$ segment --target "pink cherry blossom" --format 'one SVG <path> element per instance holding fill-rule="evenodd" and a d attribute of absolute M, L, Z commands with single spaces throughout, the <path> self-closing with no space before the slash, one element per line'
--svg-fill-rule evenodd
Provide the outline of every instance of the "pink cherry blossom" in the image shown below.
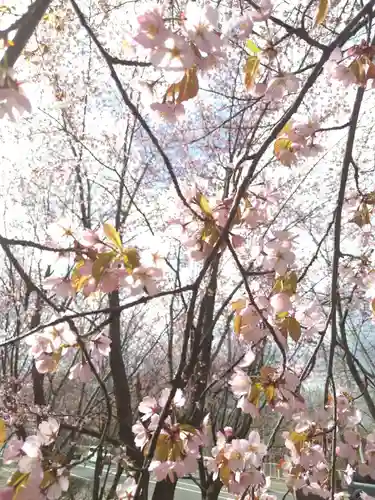
<path fill-rule="evenodd" d="M 253 21 L 249 13 L 245 13 L 245 14 L 239 17 L 235 17 L 230 20 L 226 25 L 224 29 L 225 35 L 230 37 L 235 36 L 240 40 L 244 40 L 248 38 L 253 28 Z"/>
<path fill-rule="evenodd" d="M 130 500 L 134 498 L 137 487 L 137 483 L 134 478 L 130 477 L 128 477 L 123 483 L 118 485 L 116 489 L 116 493 L 119 500 Z"/>
<path fill-rule="evenodd" d="M 156 7 L 152 10 L 146 11 L 145 13 L 137 18 L 139 25 L 139 32 L 134 37 L 134 41 L 138 43 L 147 49 L 153 49 L 156 47 L 161 46 L 167 37 L 170 36 L 170 31 L 165 27 L 161 9 Z"/>
<path fill-rule="evenodd" d="M 43 282 L 43 286 L 46 290 L 50 290 L 56 293 L 56 295 L 63 297 L 75 297 L 76 292 L 70 280 L 62 277 L 48 277 Z"/>
<path fill-rule="evenodd" d="M 198 7 L 195 2 L 189 1 L 184 12 L 184 27 L 187 35 L 199 50 L 207 54 L 220 49 L 222 43 L 219 35 L 217 31 L 218 21 L 218 12 L 213 6 L 207 5 L 202 8 Z"/>
<path fill-rule="evenodd" d="M 141 402 L 138 407 L 140 413 L 144 413 L 140 420 L 144 421 L 148 420 L 153 414 L 158 412 L 159 410 L 159 406 L 155 398 L 148 396 L 146 396 Z"/>
<path fill-rule="evenodd" d="M 59 430 L 60 425 L 58 421 L 52 417 L 47 420 L 40 423 L 38 427 L 39 432 L 38 435 L 42 442 L 44 446 L 48 445 L 55 441 L 57 437 Z"/>
<path fill-rule="evenodd" d="M 21 455 L 21 452 L 24 442 L 22 439 L 18 439 L 14 437 L 8 441 L 8 442 L 3 454 L 3 459 L 5 464 L 8 464 L 18 460 Z"/>
<path fill-rule="evenodd" d="M 69 379 L 72 380 L 78 379 L 79 380 L 83 383 L 87 383 L 92 379 L 93 375 L 92 371 L 88 363 L 86 362 L 77 362 L 71 369 L 69 375 Z"/>
<path fill-rule="evenodd" d="M 14 489 L 11 487 L 5 487 L 7 488 L 0 489 L 0 500 L 12 500 L 13 498 L 14 493 Z"/>
<path fill-rule="evenodd" d="M 153 65 L 161 69 L 165 69 L 165 77 L 168 78 L 171 83 L 180 81 L 184 75 L 185 69 L 190 69 L 196 62 L 196 57 L 188 42 L 181 36 L 173 34 L 162 43 L 164 44 L 152 50 L 150 60 Z"/>
<path fill-rule="evenodd" d="M 267 89 L 265 94 L 265 98 L 271 100 L 278 100 L 282 98 L 289 92 L 293 93 L 297 91 L 299 87 L 300 83 L 299 79 L 295 75 L 291 74 L 285 74 L 272 79 L 268 84 Z"/>
<path fill-rule="evenodd" d="M 275 314 L 278 314 L 284 312 L 288 312 L 293 309 L 292 308 L 292 304 L 289 297 L 286 293 L 280 293 L 273 295 L 270 300 L 270 304 Z"/>
<path fill-rule="evenodd" d="M 272 4 L 270 0 L 261 0 L 258 6 L 258 10 L 252 10 L 250 14 L 253 21 L 256 22 L 266 21 L 270 16 L 273 8 Z"/>
<path fill-rule="evenodd" d="M 147 430 L 146 429 L 143 424 L 139 421 L 132 426 L 132 431 L 134 435 L 134 439 L 135 445 L 139 448 L 143 449 L 148 440 Z"/>
<path fill-rule="evenodd" d="M 184 116 L 185 112 L 184 106 L 180 103 L 176 104 L 171 102 L 167 102 L 163 103 L 153 103 L 150 107 L 153 112 L 160 118 L 167 122 L 171 123 L 175 123 Z"/>

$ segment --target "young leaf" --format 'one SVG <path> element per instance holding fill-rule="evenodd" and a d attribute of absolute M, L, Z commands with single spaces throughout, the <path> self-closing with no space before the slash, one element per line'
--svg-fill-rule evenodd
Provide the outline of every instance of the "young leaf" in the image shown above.
<path fill-rule="evenodd" d="M 357 84 L 362 85 L 366 84 L 366 74 L 364 66 L 360 60 L 356 59 L 349 65 L 349 68 L 354 76 L 355 76 Z"/>
<path fill-rule="evenodd" d="M 172 97 L 173 101 L 179 104 L 183 102 L 193 98 L 198 94 L 199 88 L 199 83 L 197 75 L 197 69 L 198 68 L 194 67 L 186 70 L 183 78 L 180 82 L 172 84 L 167 90 L 166 96 Z"/>
<path fill-rule="evenodd" d="M 14 487 L 13 500 L 17 500 L 17 495 L 21 489 L 25 487 L 29 479 L 30 475 L 30 473 L 22 473 L 18 471 L 17 471 L 12 474 L 12 475 L 7 482 L 8 487 L 9 486 L 13 486 Z"/>
<path fill-rule="evenodd" d="M 252 40 L 248 39 L 246 42 L 246 48 L 250 51 L 256 54 L 257 53 L 261 51 L 261 50 Z"/>
<path fill-rule="evenodd" d="M 235 315 L 234 319 L 234 323 L 233 327 L 234 333 L 238 335 L 240 334 L 241 322 L 241 316 L 239 315 Z"/>
<path fill-rule="evenodd" d="M 259 70 L 260 62 L 259 58 L 256 56 L 249 56 L 245 65 L 244 71 L 245 73 L 245 81 L 244 81 L 246 89 L 249 90 L 254 84 L 254 82 Z"/>
<path fill-rule="evenodd" d="M 120 249 L 122 248 L 122 244 L 120 235 L 117 231 L 112 225 L 108 223 L 104 223 L 103 226 L 104 232 L 107 237 Z"/>
<path fill-rule="evenodd" d="M 198 193 L 196 197 L 197 202 L 199 206 L 205 215 L 212 217 L 212 211 L 210 207 L 209 203 L 206 197 L 200 193 Z"/>
<path fill-rule="evenodd" d="M 0 445 L 2 445 L 5 443 L 6 439 L 6 425 L 4 420 L 2 419 L 0 419 Z"/>
<path fill-rule="evenodd" d="M 277 158 L 279 158 L 280 154 L 283 150 L 287 150 L 291 151 L 293 150 L 292 145 L 292 141 L 286 138 L 277 138 L 274 144 L 274 153 Z"/>
<path fill-rule="evenodd" d="M 287 326 L 290 337 L 296 342 L 300 339 L 301 333 L 301 326 L 299 322 L 294 318 L 293 317 L 289 317 L 288 319 L 287 317 Z"/>
<path fill-rule="evenodd" d="M 363 200 L 364 202 L 365 203 L 369 205 L 375 205 L 375 192 L 372 192 L 365 195 Z"/>
<path fill-rule="evenodd" d="M 246 300 L 244 299 L 239 299 L 231 303 L 232 310 L 235 311 L 239 311 L 245 308 L 246 306 Z"/>
<path fill-rule="evenodd" d="M 97 283 L 99 282 L 102 276 L 105 271 L 109 266 L 115 256 L 115 252 L 105 252 L 107 253 L 103 253 L 99 254 L 97 258 L 92 267 L 92 275 Z"/>
<path fill-rule="evenodd" d="M 362 203 L 358 210 L 355 213 L 353 219 L 349 220 L 359 226 L 360 228 L 366 225 L 370 224 L 370 213 L 366 204 Z"/>
<path fill-rule="evenodd" d="M 123 256 L 123 260 L 127 271 L 131 273 L 134 269 L 140 266 L 140 259 L 138 251 L 136 248 L 128 247 L 124 249 Z"/>
<path fill-rule="evenodd" d="M 319 0 L 319 3 L 315 21 L 316 25 L 318 25 L 322 24 L 325 20 L 328 14 L 329 7 L 329 3 L 328 0 Z"/>

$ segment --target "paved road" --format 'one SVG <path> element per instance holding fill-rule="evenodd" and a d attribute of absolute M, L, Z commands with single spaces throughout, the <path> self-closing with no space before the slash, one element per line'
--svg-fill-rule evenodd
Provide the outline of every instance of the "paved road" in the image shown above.
<path fill-rule="evenodd" d="M 175 500 L 198 500 L 201 498 L 200 489 L 192 480 L 186 479 L 180 479 L 178 482 L 176 487 Z M 93 478 L 94 468 L 93 464 L 88 463 L 86 466 L 81 465 L 74 468 L 71 475 L 82 480 L 89 481 Z M 285 485 L 280 481 L 273 481 L 270 492 L 277 495 L 278 500 L 282 500 L 285 492 Z M 5 486 L 7 481 L 11 474 L 12 470 L 11 467 L 0 465 L 0 487 Z M 230 500 L 234 499 L 234 496 L 228 494 L 227 492 L 223 491 L 218 498 L 221 500 Z M 150 481 L 150 485 L 149 498 L 151 499 L 155 486 L 155 481 Z M 115 468 L 112 468 L 109 474 L 114 476 Z"/>
<path fill-rule="evenodd" d="M 176 487 L 175 500 L 198 500 L 201 496 L 200 488 L 192 480 L 186 479 L 180 479 L 178 482 Z M 82 479 L 89 480 L 93 477 L 93 472 L 94 468 L 92 464 L 88 464 L 85 466 L 77 466 L 74 470 L 73 475 L 78 478 Z M 279 500 L 282 500 L 286 490 L 285 486 L 282 481 L 275 481 L 272 482 L 270 493 L 275 494 Z M 234 496 L 222 491 L 219 497 L 219 500 L 230 500 L 234 499 Z M 155 481 L 150 481 L 150 485 L 149 498 L 151 498 L 155 485 Z M 110 471 L 111 475 L 115 473 L 114 469 Z"/>

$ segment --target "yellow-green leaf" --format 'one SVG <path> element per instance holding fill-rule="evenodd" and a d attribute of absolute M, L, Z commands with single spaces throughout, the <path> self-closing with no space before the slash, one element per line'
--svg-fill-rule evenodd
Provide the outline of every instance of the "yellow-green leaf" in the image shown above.
<path fill-rule="evenodd" d="M 166 461 L 168 458 L 169 453 L 170 449 L 170 439 L 168 435 L 164 434 L 160 435 L 159 435 L 155 451 L 155 456 L 156 460 L 158 460 L 162 462 Z M 145 452 L 146 454 L 146 450 L 145 448 Z"/>
<path fill-rule="evenodd" d="M 43 478 L 40 484 L 40 488 L 42 489 L 45 489 L 52 485 L 56 480 L 56 476 L 52 470 L 51 470 L 44 471 L 44 473 Z"/>
<path fill-rule="evenodd" d="M 289 434 L 289 438 L 294 444 L 298 443 L 302 443 L 306 441 L 307 439 L 307 434 L 302 432 L 303 433 L 299 433 L 295 431 L 293 431 Z"/>
<path fill-rule="evenodd" d="M 199 206 L 205 215 L 212 217 L 212 211 L 210 207 L 209 202 L 205 196 L 201 193 L 198 193 L 196 197 L 196 200 Z"/>
<path fill-rule="evenodd" d="M 248 401 L 256 406 L 260 405 L 259 404 L 260 396 L 262 391 L 262 387 L 260 383 L 254 383 L 256 384 L 252 384 L 250 392 L 247 397 Z"/>
<path fill-rule="evenodd" d="M 359 208 L 355 213 L 353 218 L 349 221 L 354 223 L 360 227 L 370 224 L 371 220 L 370 219 L 370 213 L 366 204 L 362 204 Z"/>
<path fill-rule="evenodd" d="M 244 81 L 246 89 L 248 90 L 253 86 L 259 70 L 260 62 L 259 58 L 256 56 L 249 56 L 247 60 L 244 68 L 245 76 L 245 81 Z"/>
<path fill-rule="evenodd" d="M 301 326 L 299 322 L 294 318 L 293 317 L 289 317 L 286 321 L 287 321 L 287 329 L 291 338 L 297 343 L 300 338 L 301 334 Z"/>
<path fill-rule="evenodd" d="M 252 52 L 256 54 L 257 53 L 261 51 L 261 49 L 250 39 L 249 38 L 246 42 L 246 48 Z"/>
<path fill-rule="evenodd" d="M 269 403 L 272 403 L 274 400 L 276 396 L 276 389 L 274 385 L 273 384 L 269 384 L 269 385 L 265 387 L 264 392 L 266 399 Z"/>
<path fill-rule="evenodd" d="M 180 82 L 172 84 L 167 91 L 166 96 L 172 97 L 173 101 L 179 104 L 183 102 L 193 98 L 198 94 L 199 88 L 199 83 L 197 73 L 197 69 L 195 66 L 191 68 L 186 70 L 183 78 Z"/>
<path fill-rule="evenodd" d="M 115 257 L 116 256 L 114 252 L 106 252 L 98 255 L 92 267 L 92 275 L 97 283 L 98 282 L 99 282 L 103 274 Z"/>
<path fill-rule="evenodd" d="M 8 487 L 9 486 L 14 487 L 14 489 L 13 500 L 17 500 L 17 495 L 20 491 L 21 489 L 25 487 L 29 479 L 30 474 L 28 473 L 22 473 L 18 471 L 17 471 L 12 474 L 12 475 L 7 482 Z"/>
<path fill-rule="evenodd" d="M 375 205 L 375 192 L 373 192 L 366 194 L 364 197 L 364 203 L 371 205 Z"/>
<path fill-rule="evenodd" d="M 286 274 L 285 276 L 279 277 L 275 280 L 273 290 L 276 294 L 281 292 L 286 293 L 289 295 L 293 295 L 297 292 L 298 279 L 296 273 L 292 271 Z"/>
<path fill-rule="evenodd" d="M 241 317 L 240 315 L 236 315 L 234 318 L 234 323 L 233 330 L 234 328 L 234 333 L 238 335 L 240 334 L 241 322 Z"/>
<path fill-rule="evenodd" d="M 107 237 L 121 250 L 122 246 L 121 238 L 118 232 L 112 225 L 108 223 L 104 223 L 103 226 L 104 232 Z"/>
<path fill-rule="evenodd" d="M 189 424 L 180 424 L 180 430 L 186 433 L 193 434 L 195 435 L 197 432 L 196 428 L 193 426 Z"/>
<path fill-rule="evenodd" d="M 325 20 L 328 14 L 329 6 L 329 1 L 327 0 L 319 0 L 319 3 L 317 12 L 315 22 L 318 25 L 322 24 Z"/>
<path fill-rule="evenodd" d="M 288 121 L 284 126 L 280 132 L 277 137 L 279 137 L 285 134 L 288 134 L 292 129 L 292 122 L 290 121 Z"/>
<path fill-rule="evenodd" d="M 239 299 L 231 303 L 232 310 L 235 311 L 239 311 L 245 308 L 246 306 L 246 300 L 244 299 Z"/>
<path fill-rule="evenodd" d="M 274 144 L 274 153 L 275 155 L 279 160 L 280 154 L 283 150 L 293 151 L 292 145 L 292 141 L 286 138 L 281 137 L 277 139 L 276 140 Z"/>
<path fill-rule="evenodd" d="M 134 269 L 140 266 L 140 259 L 139 254 L 137 249 L 132 247 L 128 247 L 123 250 L 122 256 L 123 254 L 123 260 L 127 271 L 131 273 Z"/>
<path fill-rule="evenodd" d="M 0 445 L 3 445 L 6 440 L 6 425 L 4 420 L 2 419 L 0 419 Z"/>
<path fill-rule="evenodd" d="M 223 481 L 221 482 L 227 486 L 228 486 L 229 482 L 232 477 L 232 472 L 229 466 L 224 463 L 219 469 L 220 480 Z"/>
<path fill-rule="evenodd" d="M 375 299 L 373 299 L 371 303 L 371 306 L 372 312 L 375 316 Z"/>
<path fill-rule="evenodd" d="M 352 73 L 355 77 L 356 79 L 356 83 L 360 85 L 364 85 L 366 81 L 366 73 L 365 68 L 363 64 L 360 60 L 356 59 L 354 60 L 353 60 L 349 66 L 349 68 Z"/>

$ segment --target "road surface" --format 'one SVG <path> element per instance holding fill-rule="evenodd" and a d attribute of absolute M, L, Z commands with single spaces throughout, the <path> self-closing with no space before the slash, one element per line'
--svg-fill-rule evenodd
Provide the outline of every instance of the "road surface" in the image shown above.
<path fill-rule="evenodd" d="M 186 479 L 180 479 L 176 485 L 175 500 L 197 500 L 201 498 L 201 492 L 199 487 L 192 480 Z M 78 466 L 73 469 L 72 475 L 78 478 L 83 479 L 88 481 L 92 479 L 94 471 L 94 468 L 92 464 L 88 464 L 84 466 Z M 269 493 L 277 495 L 278 500 L 282 500 L 286 490 L 285 484 L 279 480 L 273 480 Z M 236 498 L 223 490 L 218 498 L 220 500 L 231 500 Z M 150 485 L 149 498 L 151 498 L 155 485 L 155 481 L 150 480 Z M 110 475 L 115 474 L 115 469 L 110 471 Z"/>
<path fill-rule="evenodd" d="M 186 479 L 180 479 L 177 484 L 175 494 L 175 500 L 199 500 L 201 496 L 200 488 L 192 480 Z M 94 475 L 94 468 L 93 464 L 88 463 L 84 466 L 80 465 L 72 469 L 71 476 L 84 481 L 90 482 Z M 277 496 L 278 500 L 282 500 L 283 497 L 286 490 L 284 485 L 281 480 L 273 481 L 269 492 Z M 0 487 L 5 486 L 7 481 L 14 469 L 0 464 Z M 235 498 L 223 490 L 218 498 L 220 500 L 231 500 Z M 151 499 L 156 482 L 151 480 L 150 485 L 149 498 Z M 115 467 L 110 469 L 109 475 L 112 476 L 115 474 Z"/>

